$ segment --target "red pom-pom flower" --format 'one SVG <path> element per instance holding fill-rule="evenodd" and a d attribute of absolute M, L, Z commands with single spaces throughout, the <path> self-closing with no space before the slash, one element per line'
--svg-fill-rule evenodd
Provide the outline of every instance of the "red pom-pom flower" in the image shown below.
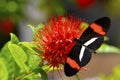
<path fill-rule="evenodd" d="M 43 51 L 43 54 L 39 56 L 42 56 L 44 60 L 48 62 L 48 65 L 49 63 L 51 67 L 58 67 L 62 64 L 64 65 L 65 62 L 70 51 L 75 44 L 74 38 L 79 38 L 84 30 L 85 29 L 80 27 L 83 22 L 83 21 L 73 17 L 64 17 L 60 16 L 57 18 L 52 19 L 47 23 L 49 24 L 44 24 L 44 28 L 43 29 L 39 29 L 37 32 L 37 39 L 35 39 L 33 40 L 37 43 L 36 44 L 43 48 L 39 48 L 40 51 Z"/>

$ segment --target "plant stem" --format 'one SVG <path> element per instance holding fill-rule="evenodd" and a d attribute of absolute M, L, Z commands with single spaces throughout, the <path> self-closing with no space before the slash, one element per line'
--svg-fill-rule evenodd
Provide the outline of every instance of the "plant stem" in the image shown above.
<path fill-rule="evenodd" d="M 80 76 L 79 78 L 78 74 L 75 75 L 78 80 L 80 80 Z"/>
<path fill-rule="evenodd" d="M 25 77 L 32 73 L 32 71 L 31 71 L 27 73 L 25 73 L 15 78 L 15 80 L 21 80 Z"/>

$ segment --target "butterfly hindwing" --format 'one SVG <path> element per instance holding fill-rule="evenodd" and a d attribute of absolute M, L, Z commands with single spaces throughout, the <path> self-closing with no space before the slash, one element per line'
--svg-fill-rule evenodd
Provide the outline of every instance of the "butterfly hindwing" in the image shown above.
<path fill-rule="evenodd" d="M 65 63 L 64 67 L 64 71 L 66 76 L 72 76 L 76 74 L 79 70 L 79 69 L 71 67 L 69 63 Z"/>
<path fill-rule="evenodd" d="M 69 54 L 67 59 L 70 58 L 68 59 L 74 60 L 74 61 L 80 68 L 79 62 L 80 64 L 79 60 L 79 56 L 78 58 L 80 50 L 82 46 L 77 44 L 75 44 L 75 45 L 71 50 Z M 67 61 L 66 59 L 66 62 L 64 66 L 64 71 L 67 76 L 72 76 L 78 72 L 80 70 L 78 69 L 72 66 L 74 65 L 72 64 L 73 62 L 71 64 L 71 61 Z"/>
<path fill-rule="evenodd" d="M 95 50 L 99 48 L 103 42 L 103 37 L 96 37 L 92 38 L 83 44 L 82 45 L 81 49 L 80 50 L 79 57 L 80 63 L 79 63 L 81 67 L 82 67 L 89 63 L 90 60 L 92 55 L 91 53 L 95 53 Z"/>
<path fill-rule="evenodd" d="M 86 66 L 84 65 L 88 64 L 91 58 L 92 54 L 91 55 L 92 51 L 91 51 L 84 46 L 82 46 L 78 43 L 79 44 L 76 43 L 74 47 L 72 49 L 68 56 L 68 58 L 69 58 L 75 62 L 67 61 L 64 66 L 64 71 L 67 76 L 72 76 L 76 74 L 80 69 L 80 68 Z M 103 38 L 100 38 L 96 37 L 98 38 L 93 38 L 89 40 L 85 43 L 83 45 L 89 46 L 91 50 L 92 47 L 94 51 L 95 50 L 98 48 L 99 48 L 103 41 Z M 93 39 L 94 42 L 90 43 Z M 75 68 L 74 66 L 77 64 L 77 65 Z M 72 63 L 76 62 L 75 63 L 75 64 Z M 76 67 L 79 66 L 79 68 Z"/>
<path fill-rule="evenodd" d="M 96 49 L 98 49 L 101 45 L 102 44 L 104 39 L 103 40 L 104 34 L 105 36 L 109 28 L 110 24 L 110 19 L 108 17 L 104 17 L 102 18 L 101 18 L 93 22 L 83 33 L 80 38 L 75 40 L 76 44 L 74 46 L 71 50 L 69 54 L 65 64 L 64 67 L 64 71 L 67 77 L 68 76 L 72 76 L 76 74 L 80 69 L 80 68 L 86 66 L 84 65 L 88 64 L 91 59 L 92 54 L 90 53 L 94 53 Z"/>
<path fill-rule="evenodd" d="M 95 51 L 96 50 L 100 47 L 104 40 L 104 37 L 96 37 L 97 39 L 89 45 L 87 47 Z"/>

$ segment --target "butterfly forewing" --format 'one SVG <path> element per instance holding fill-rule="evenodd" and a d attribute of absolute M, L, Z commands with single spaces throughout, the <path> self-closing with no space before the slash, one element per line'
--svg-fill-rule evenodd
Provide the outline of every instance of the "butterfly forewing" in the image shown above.
<path fill-rule="evenodd" d="M 105 33 L 107 33 L 110 26 L 110 19 L 108 17 L 104 17 L 102 18 L 101 18 L 97 20 L 90 24 L 90 25 L 83 33 L 80 38 L 79 38 L 82 43 L 84 43 L 94 37 L 103 37 L 103 36 L 107 34 Z"/>

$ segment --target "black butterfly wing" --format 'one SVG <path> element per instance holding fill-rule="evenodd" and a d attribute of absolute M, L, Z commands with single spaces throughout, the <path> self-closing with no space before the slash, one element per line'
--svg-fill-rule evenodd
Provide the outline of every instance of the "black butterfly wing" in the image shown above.
<path fill-rule="evenodd" d="M 64 66 L 64 72 L 66 76 L 72 76 L 76 74 L 79 70 L 72 68 L 67 62 Z"/>
<path fill-rule="evenodd" d="M 78 64 L 80 63 L 79 60 L 79 56 L 78 58 L 80 50 L 82 46 L 81 45 L 75 44 L 75 45 L 71 50 L 68 56 L 69 59 L 70 57 L 70 59 L 75 61 L 78 65 L 80 67 L 82 67 Z M 66 76 L 72 76 L 76 74 L 76 73 L 80 70 L 71 66 L 75 65 L 71 63 L 66 61 L 65 65 L 64 66 L 64 71 Z"/>
<path fill-rule="evenodd" d="M 83 45 L 81 49 L 80 52 L 81 50 L 80 54 L 78 54 L 82 56 L 81 59 L 80 63 L 78 63 L 82 66 L 84 66 L 90 61 L 91 57 L 88 56 L 91 56 L 91 52 L 92 53 L 100 47 L 104 40 L 104 35 L 106 35 L 106 33 L 107 33 L 110 26 L 110 19 L 108 17 L 105 17 L 101 18 L 93 22 L 83 33 L 79 39 L 79 44 L 80 42 L 82 46 Z M 82 48 L 85 48 L 83 52 L 82 50 L 81 52 Z"/>
<path fill-rule="evenodd" d="M 79 44 L 75 44 L 75 45 L 72 49 L 68 56 L 70 58 L 76 62 L 79 66 L 80 68 L 86 66 L 84 65 L 88 64 L 91 58 L 92 54 L 91 55 L 92 51 L 88 49 L 91 48 L 89 49 L 95 50 L 100 47 L 101 43 L 103 42 L 103 38 L 101 37 L 99 38 L 95 38 L 94 42 L 93 42 L 87 46 L 90 47 L 88 48 L 86 48 L 86 47 Z M 70 76 L 72 76 L 76 74 L 76 73 L 80 70 L 71 66 L 74 65 L 68 62 L 66 62 L 64 66 L 64 69 L 65 75 Z"/>
<path fill-rule="evenodd" d="M 101 18 L 95 21 L 85 30 L 81 36 L 78 41 L 80 42 L 76 42 L 75 46 L 72 48 L 68 56 L 71 60 L 73 60 L 78 64 L 80 68 L 86 65 L 90 61 L 92 53 L 91 55 L 91 53 L 95 50 L 99 48 L 103 42 L 103 36 L 106 35 L 107 32 L 109 28 L 110 24 L 110 19 L 108 17 L 105 17 Z M 67 77 L 68 76 L 72 76 L 76 74 L 79 70 L 79 69 L 72 66 L 72 63 L 66 62 L 64 66 L 64 71 Z"/>
<path fill-rule="evenodd" d="M 90 60 L 91 58 L 91 52 L 87 49 L 84 50 L 86 54 L 85 53 L 81 62 L 80 61 L 79 57 L 80 55 L 80 51 L 83 46 L 78 44 L 75 44 L 75 45 L 72 49 L 68 56 L 68 58 L 70 58 L 76 62 L 80 68 L 87 64 Z M 66 62 L 64 66 L 64 69 L 65 75 L 70 76 L 72 76 L 76 74 L 76 73 L 80 70 L 71 66 L 74 65 L 68 62 Z"/>
<path fill-rule="evenodd" d="M 94 37 L 101 37 L 105 36 L 108 31 L 110 26 L 110 22 L 111 22 L 109 18 L 107 17 L 103 17 L 95 21 L 91 24 L 90 25 L 83 33 L 80 38 L 79 38 L 82 43 L 84 43 Z"/>
<path fill-rule="evenodd" d="M 78 57 L 79 57 L 80 63 L 77 64 L 80 64 L 81 67 L 85 66 L 90 60 L 91 58 L 91 53 L 92 53 L 100 47 L 104 40 L 103 36 L 107 34 L 105 33 L 107 33 L 110 26 L 110 19 L 108 17 L 105 17 L 101 18 L 93 22 L 83 33 L 79 39 L 79 42 L 75 42 L 78 44 L 83 46 L 79 49 L 80 53 L 79 51 L 79 56 L 75 56 Z M 74 49 L 73 53 L 75 51 Z"/>
<path fill-rule="evenodd" d="M 80 50 L 79 56 L 80 64 L 79 62 L 80 66 L 84 67 L 82 66 L 84 66 L 89 63 L 89 62 L 91 59 L 92 54 L 90 53 L 95 53 L 95 50 L 99 48 L 103 42 L 103 37 L 94 37 L 96 38 L 92 38 L 83 44 L 82 48 Z"/>

